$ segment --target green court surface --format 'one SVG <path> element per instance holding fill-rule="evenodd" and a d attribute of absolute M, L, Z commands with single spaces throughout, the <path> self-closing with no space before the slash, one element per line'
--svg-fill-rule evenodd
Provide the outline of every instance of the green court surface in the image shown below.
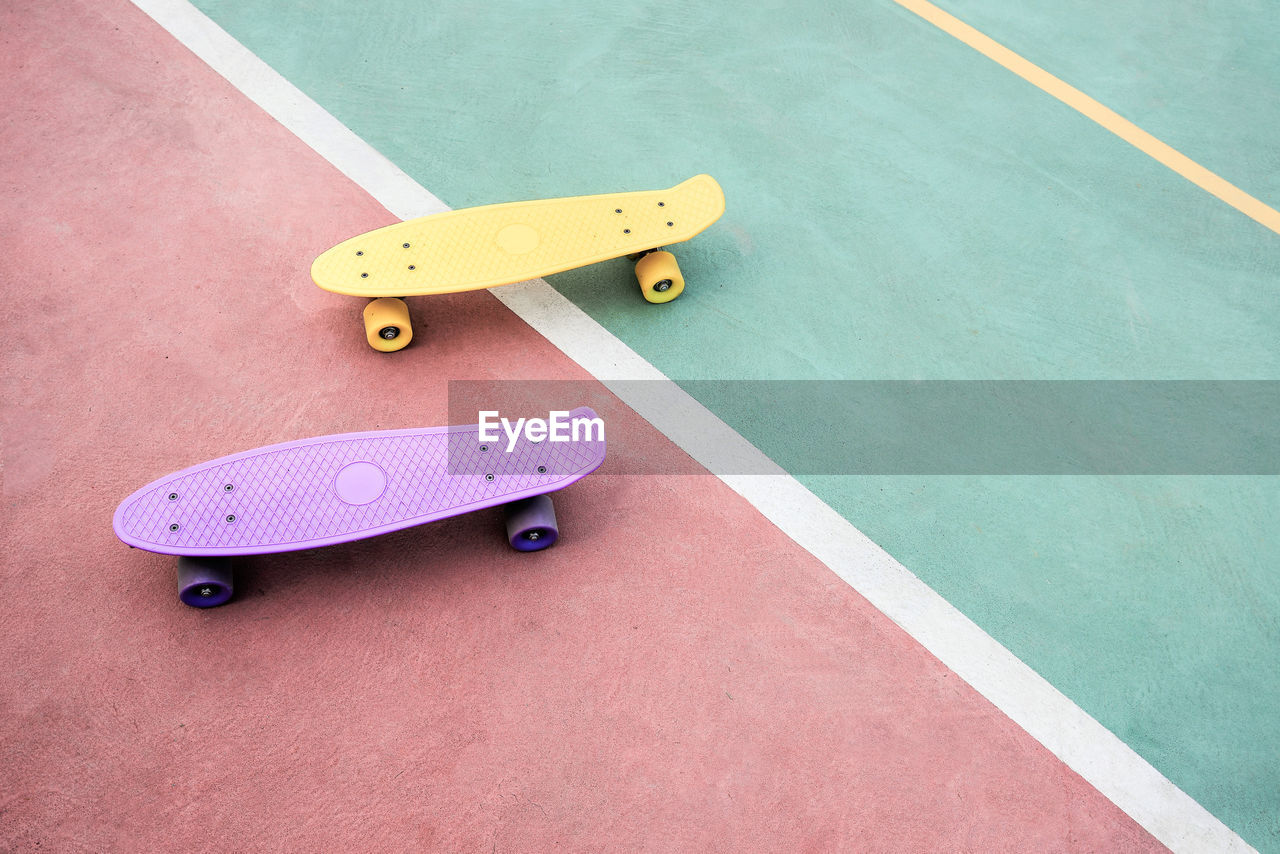
<path fill-rule="evenodd" d="M 1089 379 L 1280 379 L 1280 237 L 895 3 L 589 3 L 242 2 L 198 0 L 202 11 L 450 206 L 662 187 L 706 171 L 723 185 L 729 209 L 714 228 L 677 250 L 689 285 L 679 300 L 663 308 L 644 304 L 623 260 L 552 277 L 551 284 L 672 379 Z M 1280 850 L 1280 700 L 1279 483 L 1267 476 L 872 476 L 833 472 L 801 477 L 809 488 L 1249 842 L 1261 850 Z M 1280 201 L 1274 141 L 1280 131 L 1280 31 L 1261 4 L 1173 10 L 1145 1 L 1118 11 L 1101 2 L 1011 7 L 983 0 L 957 0 L 946 9 L 1089 94 L 1269 205 Z M 776 457 L 804 441 L 764 402 L 717 411 L 742 435 Z"/>
<path fill-rule="evenodd" d="M 1249 0 L 1210 10 L 1190 4 L 1108 3 L 1101 0 L 1073 0 L 1012 14 L 1007 4 L 985 0 L 955 0 L 945 5 L 953 14 L 1093 96 L 1149 132 L 1271 206 L 1280 205 L 1280 166 L 1274 150 L 1278 118 L 1274 107 L 1280 100 L 1280 20 L 1263 0 Z"/>

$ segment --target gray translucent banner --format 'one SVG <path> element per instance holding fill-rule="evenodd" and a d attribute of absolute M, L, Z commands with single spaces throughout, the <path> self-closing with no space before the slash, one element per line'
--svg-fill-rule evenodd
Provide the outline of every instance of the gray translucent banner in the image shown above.
<path fill-rule="evenodd" d="M 601 473 L 747 475 L 751 474 L 880 475 L 977 474 L 1012 475 L 1272 475 L 1280 473 L 1280 381 L 609 381 L 583 381 L 450 381 L 450 423 L 475 423 L 481 410 L 545 418 L 550 411 L 589 405 L 605 420 L 609 459 Z M 654 425 L 687 452 L 675 454 L 653 430 Z"/>

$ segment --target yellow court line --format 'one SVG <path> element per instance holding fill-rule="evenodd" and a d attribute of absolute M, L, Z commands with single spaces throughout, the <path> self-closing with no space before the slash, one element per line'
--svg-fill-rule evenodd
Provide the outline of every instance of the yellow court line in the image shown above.
<path fill-rule="evenodd" d="M 1189 158 L 1100 103 L 926 0 L 893 0 L 900 5 L 1071 107 L 1190 181 L 1276 233 L 1280 235 L 1280 213 Z"/>

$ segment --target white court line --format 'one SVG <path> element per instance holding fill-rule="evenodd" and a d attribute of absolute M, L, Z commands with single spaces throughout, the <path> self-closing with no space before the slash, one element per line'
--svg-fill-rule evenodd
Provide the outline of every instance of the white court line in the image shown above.
<path fill-rule="evenodd" d="M 1250 846 L 1117 738 L 968 619 L 792 477 L 779 473 L 719 477 L 786 534 L 809 551 L 1003 712 L 1168 847 L 1176 851 L 1252 851 Z M 765 456 L 621 341 L 543 281 L 537 280 L 492 290 L 492 294 L 694 458 L 715 472 L 728 452 L 739 460 L 757 460 L 751 471 L 765 471 Z M 401 219 L 447 210 L 445 205 L 185 0 L 132 0 L 138 6 L 210 66 Z"/>

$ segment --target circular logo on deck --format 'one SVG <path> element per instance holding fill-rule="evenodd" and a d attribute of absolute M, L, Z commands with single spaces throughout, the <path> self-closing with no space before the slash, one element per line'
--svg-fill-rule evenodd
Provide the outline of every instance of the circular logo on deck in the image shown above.
<path fill-rule="evenodd" d="M 524 224 L 514 224 L 506 227 L 499 232 L 496 239 L 498 244 L 502 249 L 511 254 L 524 254 L 536 248 L 539 243 L 539 233 L 533 228 Z"/>
<path fill-rule="evenodd" d="M 335 478 L 334 487 L 338 497 L 350 505 L 361 505 L 370 503 L 382 495 L 386 486 L 386 475 L 380 467 L 372 463 L 363 461 L 351 463 L 344 467 Z"/>

